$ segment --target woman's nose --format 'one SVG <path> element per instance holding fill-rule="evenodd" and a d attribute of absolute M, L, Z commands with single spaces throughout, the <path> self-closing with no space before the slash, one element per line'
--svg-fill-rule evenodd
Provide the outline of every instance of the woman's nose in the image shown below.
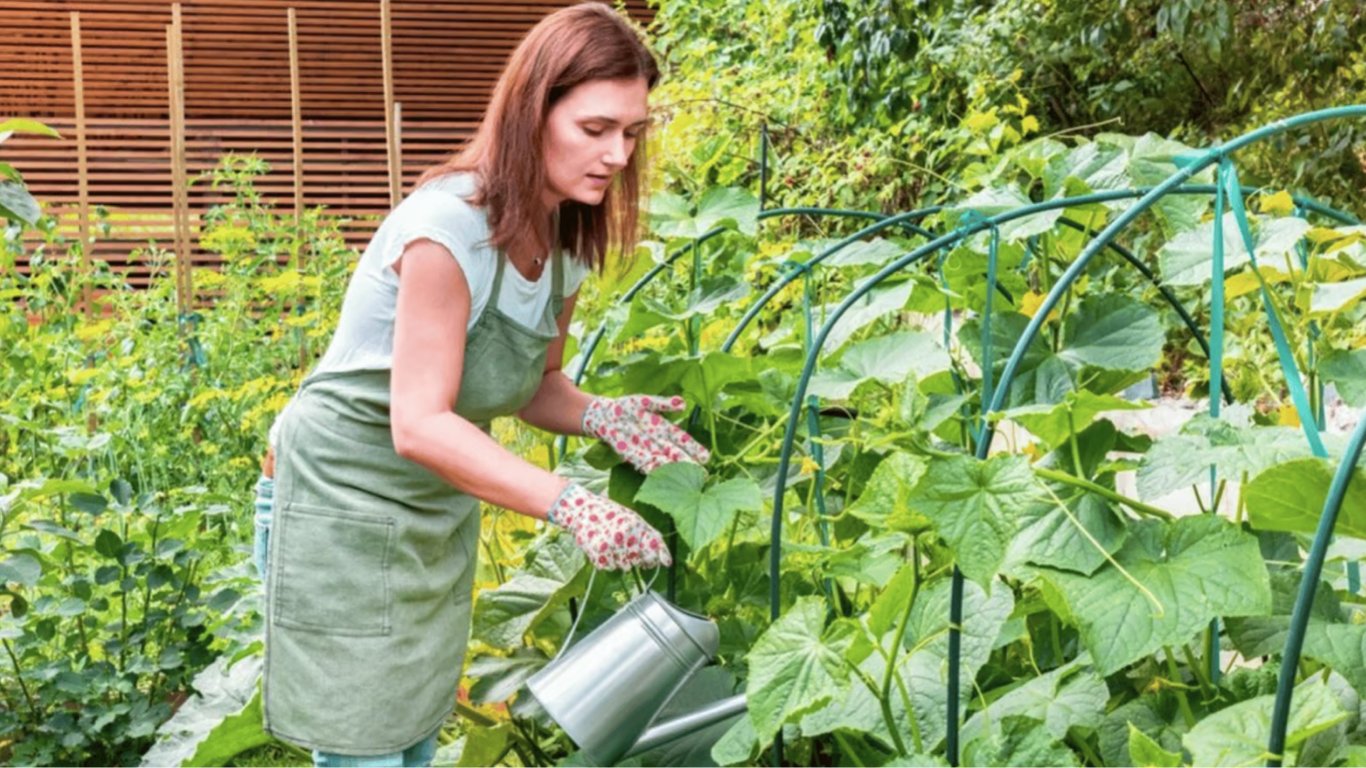
<path fill-rule="evenodd" d="M 625 166 L 629 156 L 629 151 L 627 147 L 628 140 L 624 134 L 616 134 L 613 138 L 609 139 L 608 146 L 603 157 L 604 164 L 615 169 L 619 169 Z"/>

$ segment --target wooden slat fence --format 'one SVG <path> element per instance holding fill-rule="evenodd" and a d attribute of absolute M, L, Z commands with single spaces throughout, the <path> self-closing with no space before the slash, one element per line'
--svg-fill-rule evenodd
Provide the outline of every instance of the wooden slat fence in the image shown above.
<path fill-rule="evenodd" d="M 345 230 L 349 243 L 362 246 L 389 205 L 389 153 L 386 138 L 381 3 L 374 0 L 181 0 L 186 167 L 190 180 L 212 167 L 225 152 L 255 152 L 273 167 L 257 188 L 283 212 L 292 210 L 295 191 L 288 10 L 296 9 L 302 147 L 302 197 L 305 206 L 325 205 L 332 213 L 353 219 Z M 174 247 L 171 133 L 166 28 L 172 23 L 172 0 L 6 0 L 0 14 L 0 116 L 37 117 L 64 134 L 61 139 L 14 136 L 0 147 L 0 158 L 18 168 L 47 212 L 60 216 L 63 228 L 76 237 L 80 224 L 71 11 L 79 11 L 89 194 L 89 202 L 113 213 L 111 236 L 98 240 L 91 255 L 125 271 L 132 285 L 146 284 L 149 266 L 131 255 L 154 238 L 166 250 Z M 445 157 L 472 133 L 507 55 L 531 24 L 565 3 L 536 0 L 516 3 L 390 0 L 394 109 L 401 114 L 396 144 L 400 144 L 403 190 L 427 167 Z M 222 197 L 200 182 L 189 187 L 190 240 L 195 243 L 199 214 Z M 626 7 L 637 23 L 649 22 L 644 0 L 631 0 Z M 194 247 L 189 255 L 193 264 L 211 264 L 215 257 Z"/>

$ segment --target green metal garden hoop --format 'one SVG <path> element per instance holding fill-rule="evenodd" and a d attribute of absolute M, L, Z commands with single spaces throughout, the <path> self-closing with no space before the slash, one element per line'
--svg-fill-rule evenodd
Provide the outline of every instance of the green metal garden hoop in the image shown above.
<path fill-rule="evenodd" d="M 820 350 L 833 327 L 854 302 L 891 275 L 933 253 L 978 232 L 994 230 L 999 224 L 1043 211 L 1095 202 L 1139 198 L 1115 221 L 1096 234 L 1065 218 L 1064 225 L 1095 236 L 1049 292 L 1014 348 L 997 387 L 987 386 L 990 405 L 983 413 L 999 411 L 1024 352 L 1062 296 L 1098 252 L 1108 247 L 1141 271 L 1175 309 L 1209 355 L 1212 365 L 1212 384 L 1231 402 L 1229 391 L 1218 372 L 1222 341 L 1222 323 L 1213 324 L 1214 350 L 1209 347 L 1190 316 L 1155 274 L 1130 252 L 1112 241 L 1121 231 L 1166 194 L 1215 194 L 1217 212 L 1236 195 L 1235 213 L 1241 209 L 1243 194 L 1257 191 L 1238 188 L 1229 154 L 1267 136 L 1314 122 L 1366 115 L 1366 106 L 1350 106 L 1310 113 L 1270 125 L 1190 158 L 1186 166 L 1155 187 L 1117 191 L 1029 205 L 989 217 L 976 216 L 949 233 L 939 236 L 915 226 L 913 233 L 932 238 L 930 242 L 894 260 L 843 300 L 827 319 L 810 346 L 787 425 L 778 472 L 783 478 L 788 471 L 801 409 L 815 404 L 802 402 Z M 1294 614 L 1273 717 L 1270 764 L 1279 765 L 1294 676 L 1308 616 L 1329 538 L 1352 470 L 1366 440 L 1366 426 L 1359 425 L 1331 489 L 1309 557 Z M 942 206 L 891 216 L 864 211 L 806 208 L 761 210 L 758 218 L 796 214 L 829 215 L 876 219 L 876 223 L 851 235 L 809 261 L 787 271 L 742 317 L 721 349 L 728 352 L 748 324 L 774 295 L 798 276 L 809 276 L 811 267 L 857 241 L 897 225 L 909 228 L 909 223 L 943 210 Z M 949 635 L 948 758 L 956 766 L 958 757 L 958 695 L 961 652 L 962 574 L 955 568 L 952 580 Z M 690 251 L 700 259 L 700 244 L 726 230 L 719 228 L 709 231 L 656 266 L 623 295 L 621 302 L 627 302 L 678 258 Z M 1311 211 L 1350 225 L 1358 222 L 1355 218 L 1305 198 L 1295 197 L 1297 211 Z M 1217 162 L 1221 167 L 1219 185 L 1182 185 L 1196 173 Z M 574 380 L 580 382 L 607 326 L 604 322 L 587 344 Z M 782 482 L 774 498 L 772 541 L 781 542 Z M 977 439 L 977 458 L 985 458 L 994 429 L 985 419 Z M 1323 416 L 1301 412 L 1301 422 L 1308 436 Z M 1216 267 L 1222 265 L 1222 227 L 1216 227 Z M 776 576 L 770 606 L 774 619 L 780 606 Z M 777 569 L 780 547 L 771 548 L 771 571 Z M 775 743 L 775 759 L 781 762 L 781 735 Z M 1283 366 L 1287 362 L 1283 344 L 1277 343 Z M 1286 376 L 1297 372 L 1290 357 Z M 766 173 L 761 176 L 761 195 L 766 192 Z M 1297 411 L 1305 411 L 1302 398 L 1296 398 Z M 808 330 L 811 322 L 809 302 L 806 307 Z M 1273 314 L 1273 334 L 1280 334 Z M 1217 398 L 1211 406 L 1217 416 Z"/>

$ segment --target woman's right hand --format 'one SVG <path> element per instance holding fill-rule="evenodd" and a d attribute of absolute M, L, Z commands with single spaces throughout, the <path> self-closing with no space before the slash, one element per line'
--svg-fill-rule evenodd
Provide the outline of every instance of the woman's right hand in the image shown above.
<path fill-rule="evenodd" d="M 636 567 L 652 568 L 671 564 L 672 560 L 660 534 L 635 512 L 607 498 L 589 491 L 576 483 L 570 483 L 552 505 L 546 519 L 564 528 L 572 534 L 577 545 L 597 568 L 607 570 L 624 570 Z"/>

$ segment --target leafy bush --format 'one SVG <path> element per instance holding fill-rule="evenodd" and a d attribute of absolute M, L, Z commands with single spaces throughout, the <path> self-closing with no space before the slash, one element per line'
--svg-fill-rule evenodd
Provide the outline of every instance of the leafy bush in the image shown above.
<path fill-rule="evenodd" d="M 255 157 L 229 156 L 204 180 L 229 192 L 230 201 L 205 213 L 201 246 L 223 257 L 221 267 L 194 270 L 195 287 L 213 306 L 181 318 L 174 291 L 174 263 L 154 244 L 141 253 L 157 270 L 148 290 L 132 291 L 103 262 L 89 277 L 81 273 L 78 244 L 62 239 L 49 219 L 34 220 L 42 239 L 29 251 L 29 272 L 0 272 L 0 293 L 10 297 L 0 318 L 4 337 L 0 408 L 0 581 L 9 600 L 0 624 L 5 653 L 0 689 L 7 705 L 0 717 L 0 735 L 10 761 L 23 764 L 127 764 L 137 762 L 157 728 L 189 693 L 192 677 L 221 654 L 237 655 L 258 646 L 257 580 L 243 557 L 251 536 L 249 497 L 266 429 L 335 323 L 341 296 L 330 289 L 347 275 L 351 259 L 332 220 L 312 210 L 298 228 L 257 195 L 253 180 L 269 169 Z M 90 313 L 79 303 L 88 288 L 97 297 Z M 8 249 L 23 245 L 16 235 L 6 239 Z M 288 266 L 299 255 L 303 268 Z"/>

